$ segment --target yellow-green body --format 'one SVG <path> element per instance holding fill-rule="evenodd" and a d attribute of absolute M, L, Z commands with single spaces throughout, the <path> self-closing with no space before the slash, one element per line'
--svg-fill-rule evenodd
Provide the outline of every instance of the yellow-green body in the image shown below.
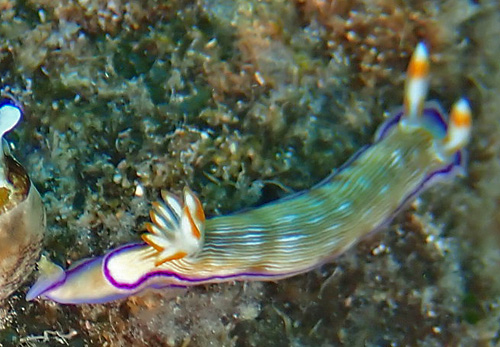
<path fill-rule="evenodd" d="M 160 268 L 193 278 L 247 274 L 258 277 L 259 275 L 285 277 L 306 271 L 344 251 L 361 238 L 389 220 L 408 198 L 420 189 L 429 175 L 443 164 L 435 150 L 433 136 L 423 127 L 404 127 L 397 125 L 382 139 L 366 149 L 352 162 L 311 189 L 245 212 L 208 219 L 206 223 L 205 240 L 202 250 L 197 256 L 166 263 Z"/>

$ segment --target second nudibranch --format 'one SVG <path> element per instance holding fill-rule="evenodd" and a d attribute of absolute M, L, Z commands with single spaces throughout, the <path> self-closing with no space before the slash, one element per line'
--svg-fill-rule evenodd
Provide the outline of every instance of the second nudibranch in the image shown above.
<path fill-rule="evenodd" d="M 451 176 L 463 170 L 463 157 L 461 151 L 469 141 L 471 126 L 471 112 L 467 101 L 461 99 L 452 108 L 449 117 L 445 117 L 437 103 L 424 103 L 428 88 L 429 60 L 426 45 L 419 43 L 409 63 L 403 109 L 385 122 L 378 130 L 373 144 L 360 150 L 343 166 L 311 189 L 248 211 L 206 219 L 200 201 L 189 189 L 185 189 L 182 200 L 167 192 L 162 192 L 162 200 L 153 204 L 148 232 L 143 235 L 143 243 L 128 244 L 113 250 L 103 256 L 84 260 L 65 270 L 43 258 L 40 263 L 41 276 L 27 294 L 28 301 L 40 296 L 64 304 L 101 303 L 133 295 L 147 288 L 158 288 L 240 280 L 275 280 L 300 274 L 327 262 L 353 245 L 365 235 L 386 224 L 401 209 L 418 194 L 433 183 Z"/>

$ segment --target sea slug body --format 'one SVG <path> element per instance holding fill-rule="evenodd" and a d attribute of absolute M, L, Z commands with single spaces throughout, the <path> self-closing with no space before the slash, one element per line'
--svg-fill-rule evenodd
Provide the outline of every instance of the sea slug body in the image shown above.
<path fill-rule="evenodd" d="M 143 235 L 144 242 L 126 245 L 112 250 L 104 256 L 84 260 L 65 271 L 44 258 L 40 264 L 40 277 L 27 294 L 28 300 L 40 297 L 66 304 L 101 303 L 132 295 L 147 288 L 157 288 L 239 280 L 275 280 L 300 274 L 327 262 L 353 245 L 362 237 L 386 224 L 395 214 L 424 189 L 438 181 L 463 171 L 463 156 L 461 152 L 469 141 L 471 126 L 471 112 L 468 102 L 462 99 L 453 106 L 447 122 L 437 102 L 424 103 L 428 87 L 429 58 L 425 44 L 419 43 L 409 63 L 403 108 L 379 127 L 373 144 L 362 149 L 343 166 L 311 189 L 248 211 L 206 219 L 201 204 L 190 189 L 185 189 L 182 200 L 167 192 L 162 192 L 162 200 L 153 204 L 148 232 Z"/>
<path fill-rule="evenodd" d="M 21 118 L 22 110 L 10 100 L 3 100 L 0 104 L 0 300 L 7 297 L 22 284 L 31 273 L 34 267 L 42 246 L 42 241 L 45 229 L 45 212 L 41 197 L 22 166 L 13 157 L 10 152 L 9 147 L 3 136 L 17 125 Z"/>

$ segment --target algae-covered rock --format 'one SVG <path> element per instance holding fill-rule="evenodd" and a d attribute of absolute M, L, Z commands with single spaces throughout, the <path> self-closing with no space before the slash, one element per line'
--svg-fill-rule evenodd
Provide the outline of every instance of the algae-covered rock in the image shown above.
<path fill-rule="evenodd" d="M 254 206 L 314 185 L 372 139 L 375 130 L 389 112 L 401 105 L 405 67 L 417 41 L 429 44 L 432 62 L 431 93 L 447 109 L 457 95 L 468 95 L 474 108 L 474 130 L 469 152 L 468 175 L 429 191 L 385 228 L 331 263 L 307 274 L 275 283 L 220 284 L 183 290 L 164 290 L 105 305 L 62 306 L 46 301 L 24 302 L 27 285 L 16 292 L 0 308 L 0 342 L 33 346 L 61 344 L 107 346 L 134 345 L 188 346 L 323 345 L 466 345 L 497 343 L 500 284 L 495 275 L 498 264 L 499 152 L 498 135 L 499 45 L 500 21 L 496 2 L 446 1 L 296 1 L 218 0 L 178 1 L 29 0 L 25 1 L 0 1 L 0 75 L 2 92 L 14 96 L 25 108 L 25 121 L 11 136 L 17 148 L 15 152 L 40 191 L 47 211 L 47 232 L 43 250 L 64 267 L 81 258 L 103 254 L 109 248 L 138 239 L 148 218 L 149 205 L 163 188 L 179 193 L 187 185 L 200 196 L 209 217 Z"/>

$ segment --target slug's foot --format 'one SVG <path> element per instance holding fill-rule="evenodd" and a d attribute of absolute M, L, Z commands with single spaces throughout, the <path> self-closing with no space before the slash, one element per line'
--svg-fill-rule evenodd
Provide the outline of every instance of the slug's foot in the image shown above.
<path fill-rule="evenodd" d="M 142 235 L 142 238 L 145 242 L 158 251 L 158 257 L 155 265 L 158 266 L 168 261 L 195 255 L 202 247 L 204 240 L 204 229 L 205 215 L 201 204 L 199 200 L 196 196 L 189 188 L 185 188 L 183 192 L 183 201 L 173 194 L 164 190 L 161 192 L 162 200 L 152 204 L 152 209 L 150 212 L 151 223 L 147 223 L 146 226 L 149 232 Z"/>

